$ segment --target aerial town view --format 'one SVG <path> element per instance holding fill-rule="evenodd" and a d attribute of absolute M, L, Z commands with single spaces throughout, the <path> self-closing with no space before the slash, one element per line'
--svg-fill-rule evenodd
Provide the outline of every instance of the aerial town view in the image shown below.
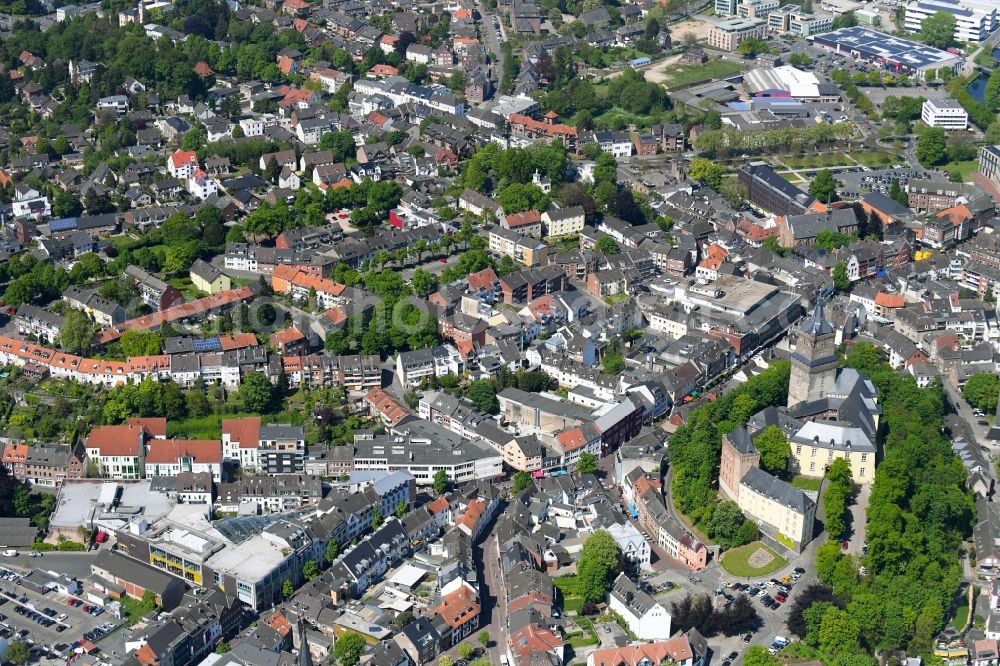
<path fill-rule="evenodd" d="M 119 666 L 1000 666 L 1000 0 L 0 0 L 0 665 Z"/>

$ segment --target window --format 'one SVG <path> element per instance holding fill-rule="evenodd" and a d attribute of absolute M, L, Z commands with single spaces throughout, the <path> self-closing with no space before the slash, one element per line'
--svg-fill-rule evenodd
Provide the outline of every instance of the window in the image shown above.
<path fill-rule="evenodd" d="M 815 447 L 812 447 L 811 450 L 811 456 L 815 457 L 817 450 Z"/>
<path fill-rule="evenodd" d="M 867 453 L 863 453 L 862 455 L 861 453 L 861 462 L 866 462 L 867 458 Z"/>
<path fill-rule="evenodd" d="M 859 477 L 864 477 L 865 475 L 865 471 L 866 471 L 864 467 L 861 467 L 859 471 Z"/>
<path fill-rule="evenodd" d="M 809 467 L 810 471 L 815 471 L 815 462 L 811 462 Z"/>
<path fill-rule="evenodd" d="M 802 451 L 802 445 L 797 445 L 796 448 L 796 455 L 800 455 Z"/>

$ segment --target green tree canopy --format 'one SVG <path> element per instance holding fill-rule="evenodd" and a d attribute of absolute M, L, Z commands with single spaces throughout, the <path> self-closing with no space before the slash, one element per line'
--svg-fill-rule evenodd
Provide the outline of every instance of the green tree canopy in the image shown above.
<path fill-rule="evenodd" d="M 244 379 L 240 386 L 238 394 L 244 409 L 248 412 L 256 414 L 266 413 L 270 410 L 274 396 L 274 387 L 265 375 L 260 372 L 251 372 Z"/>
<path fill-rule="evenodd" d="M 772 425 L 763 429 L 754 440 L 754 445 L 760 453 L 761 457 L 760 462 L 761 467 L 767 471 L 776 474 L 784 472 L 787 468 L 788 460 L 791 454 L 791 448 L 782 430 L 778 427 Z"/>
<path fill-rule="evenodd" d="M 339 666 L 353 666 L 359 662 L 367 647 L 367 643 L 362 635 L 353 631 L 348 631 L 335 640 L 333 650 L 333 656 Z"/>
<path fill-rule="evenodd" d="M 576 471 L 580 474 L 594 474 L 598 468 L 596 455 L 590 452 L 582 452 L 576 466 Z"/>
<path fill-rule="evenodd" d="M 986 413 L 992 413 L 996 410 L 1000 391 L 1000 379 L 995 374 L 987 373 L 980 373 L 974 375 L 967 380 L 962 390 L 962 396 L 970 405 L 981 410 Z"/>
<path fill-rule="evenodd" d="M 579 590 L 586 602 L 597 603 L 604 600 L 612 581 L 613 576 L 618 573 L 620 565 L 620 550 L 614 539 L 608 532 L 601 530 L 590 535 L 585 542 L 581 551 L 577 565 Z"/>
<path fill-rule="evenodd" d="M 947 152 L 947 139 L 944 130 L 939 127 L 928 128 L 918 137 L 916 145 L 915 155 L 920 163 L 925 167 L 931 167 L 942 163 L 945 159 Z M 924 19 L 926 23 L 930 19 Z"/>
<path fill-rule="evenodd" d="M 829 203 L 837 200 L 837 184 L 831 172 L 827 169 L 823 169 L 818 173 L 809 186 L 809 194 L 823 203 Z"/>
<path fill-rule="evenodd" d="M 954 34 L 956 25 L 956 17 L 952 14 L 941 10 L 922 20 L 919 36 L 921 40 L 930 45 L 940 49 L 945 49 L 955 44 Z"/>
<path fill-rule="evenodd" d="M 517 471 L 512 478 L 512 493 L 516 495 L 520 493 L 532 485 L 532 480 L 531 475 L 523 471 Z"/>
<path fill-rule="evenodd" d="M 595 245 L 595 249 L 606 256 L 613 256 L 620 253 L 620 249 L 618 244 L 613 237 L 606 235 L 600 238 Z"/>
<path fill-rule="evenodd" d="M 499 413 L 499 404 L 493 383 L 488 379 L 481 379 L 472 383 L 469 387 L 466 393 L 466 397 L 480 410 L 488 414 L 495 414 Z"/>

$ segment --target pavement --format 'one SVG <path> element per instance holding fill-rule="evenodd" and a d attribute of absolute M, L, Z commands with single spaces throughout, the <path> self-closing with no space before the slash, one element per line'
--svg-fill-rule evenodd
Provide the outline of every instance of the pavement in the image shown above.
<path fill-rule="evenodd" d="M 20 551 L 18 557 L 6 558 L 0 558 L 0 566 L 7 567 L 24 574 L 29 570 L 36 568 L 55 571 L 76 578 L 84 578 L 91 575 L 90 566 L 98 554 L 97 550 L 88 552 L 47 552 L 38 558 L 29 558 L 26 551 Z"/>
<path fill-rule="evenodd" d="M 503 77 L 503 59 L 500 40 L 497 36 L 492 17 L 499 17 L 499 13 L 495 10 L 487 10 L 484 2 L 480 1 L 477 6 L 480 17 L 479 30 L 486 49 L 493 61 L 493 69 L 496 81 L 501 81 Z M 504 30 L 503 21 L 499 21 L 501 35 Z"/>

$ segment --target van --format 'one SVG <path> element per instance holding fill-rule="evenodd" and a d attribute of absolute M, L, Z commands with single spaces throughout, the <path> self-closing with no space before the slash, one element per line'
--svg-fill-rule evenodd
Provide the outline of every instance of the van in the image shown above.
<path fill-rule="evenodd" d="M 3 552 L 4 557 L 16 557 L 18 554 L 17 550 L 9 549 Z"/>
<path fill-rule="evenodd" d="M 790 640 L 780 635 L 773 638 L 773 644 L 783 647 L 789 644 Z"/>

